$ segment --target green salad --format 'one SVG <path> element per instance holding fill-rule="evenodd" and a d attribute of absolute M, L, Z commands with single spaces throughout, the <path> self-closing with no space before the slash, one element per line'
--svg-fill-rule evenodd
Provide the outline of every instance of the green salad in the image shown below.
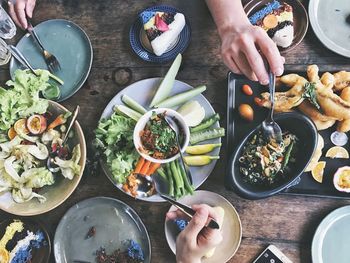
<path fill-rule="evenodd" d="M 288 132 L 284 132 L 282 135 L 282 142 L 278 143 L 273 139 L 267 141 L 264 137 L 261 131 L 255 134 L 248 140 L 244 146 L 242 154 L 239 160 L 241 172 L 245 181 L 252 184 L 271 185 L 284 179 L 291 163 L 295 162 L 295 158 L 297 150 L 297 144 L 298 140 L 296 136 Z"/>
<path fill-rule="evenodd" d="M 101 119 L 95 132 L 96 136 L 94 144 L 99 151 L 102 152 L 105 158 L 113 176 L 118 183 L 124 183 L 134 167 L 139 157 L 133 143 L 133 133 L 136 123 L 133 119 L 119 115 L 118 113 L 114 112 L 109 119 Z"/>
<path fill-rule="evenodd" d="M 49 86 L 48 80 L 51 75 L 48 71 L 42 70 L 38 71 L 39 77 L 27 71 L 17 70 L 15 73 L 14 80 L 7 81 L 8 89 L 0 88 L 0 194 L 6 192 L 10 192 L 14 201 L 18 203 L 26 202 L 36 197 L 41 202 L 45 202 L 47 198 L 39 193 L 40 189 L 45 186 L 53 185 L 58 177 L 53 175 L 47 168 L 46 163 L 50 152 L 59 152 L 54 159 L 54 163 L 58 166 L 60 174 L 65 178 L 72 180 L 75 175 L 79 175 L 81 168 L 79 164 L 81 154 L 79 145 L 74 146 L 72 150 L 67 146 L 62 146 L 62 139 L 64 135 L 65 123 L 69 114 L 62 114 L 58 116 L 53 116 L 48 112 L 49 102 L 48 100 L 40 98 L 39 94 Z"/>

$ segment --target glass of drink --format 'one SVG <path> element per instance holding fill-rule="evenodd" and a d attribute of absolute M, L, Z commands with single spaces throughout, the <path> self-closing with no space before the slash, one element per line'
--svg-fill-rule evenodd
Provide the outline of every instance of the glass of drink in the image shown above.
<path fill-rule="evenodd" d="M 4 9 L 0 6 L 0 38 L 9 39 L 10 39 L 15 36 L 16 32 L 16 27 L 14 23 L 10 17 Z"/>
<path fill-rule="evenodd" d="M 3 65 L 7 64 L 9 61 L 11 57 L 11 53 L 10 52 L 7 45 L 4 40 L 0 38 L 0 66 Z"/>

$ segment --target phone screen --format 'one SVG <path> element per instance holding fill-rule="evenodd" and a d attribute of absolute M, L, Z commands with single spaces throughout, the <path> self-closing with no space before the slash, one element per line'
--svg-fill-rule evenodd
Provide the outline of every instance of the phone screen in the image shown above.
<path fill-rule="evenodd" d="M 266 249 L 255 262 L 256 263 L 282 263 L 284 262 L 280 260 L 271 250 L 267 249 Z"/>

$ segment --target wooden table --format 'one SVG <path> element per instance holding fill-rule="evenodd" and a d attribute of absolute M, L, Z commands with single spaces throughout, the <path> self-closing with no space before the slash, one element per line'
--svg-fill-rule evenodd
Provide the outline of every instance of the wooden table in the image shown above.
<path fill-rule="evenodd" d="M 111 98 L 129 84 L 142 79 L 165 75 L 169 65 L 160 65 L 147 63 L 138 58 L 132 51 L 129 42 L 129 29 L 136 17 L 137 13 L 147 7 L 158 4 L 169 4 L 184 11 L 191 23 L 192 37 L 190 45 L 184 54 L 183 64 L 177 78 L 192 85 L 206 84 L 208 88 L 205 94 L 217 112 L 221 114 L 223 121 L 226 116 L 226 101 L 227 91 L 226 80 L 227 68 L 223 65 L 219 54 L 220 42 L 210 14 L 203 0 L 180 1 L 182 0 L 145 1 L 101 0 L 97 1 L 87 0 L 39 0 L 35 12 L 34 20 L 35 24 L 48 19 L 61 18 L 71 20 L 81 26 L 90 37 L 94 52 L 93 66 L 88 80 L 79 92 L 62 104 L 73 111 L 75 105 L 80 104 L 82 114 L 78 117 L 89 145 L 94 136 L 93 131 L 103 110 Z M 232 192 L 225 189 L 224 182 L 225 170 L 227 158 L 224 147 L 222 151 L 222 157 L 210 177 L 200 188 L 218 193 L 228 199 L 236 208 L 242 221 L 243 229 L 243 236 L 240 248 L 236 254 L 229 262 L 245 263 L 250 262 L 269 244 L 274 244 L 295 262 L 311 262 L 310 248 L 313 235 L 318 224 L 330 212 L 339 207 L 350 204 L 350 200 L 281 195 L 258 201 L 251 201 L 242 199 Z M 133 200 L 115 188 L 101 170 L 96 176 L 85 174 L 78 187 L 69 199 L 53 211 L 33 218 L 43 221 L 53 238 L 57 224 L 67 210 L 76 203 L 87 198 L 97 196 L 107 196 L 119 199 L 130 205 L 141 217 L 149 232 L 152 245 L 152 262 L 174 262 L 175 258 L 168 246 L 164 234 L 164 216 L 169 207 L 167 203 L 157 204 Z M 319 65 L 321 70 L 350 70 L 350 60 L 337 55 L 323 47 L 310 28 L 304 41 L 295 49 L 286 55 L 286 68 L 292 70 L 305 70 L 307 64 L 315 63 Z M 0 68 L 1 85 L 9 78 L 8 66 Z M 0 211 L 0 220 L 7 218 L 8 214 Z M 14 43 L 24 33 L 19 31 Z M 54 262 L 53 256 L 50 262 Z"/>

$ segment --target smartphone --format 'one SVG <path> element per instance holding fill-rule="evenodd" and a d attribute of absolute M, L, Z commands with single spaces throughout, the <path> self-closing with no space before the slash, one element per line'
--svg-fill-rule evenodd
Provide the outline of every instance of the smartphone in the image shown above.
<path fill-rule="evenodd" d="M 277 247 L 273 245 L 269 245 L 258 257 L 253 263 L 292 263 L 292 261 L 285 256 Z"/>

